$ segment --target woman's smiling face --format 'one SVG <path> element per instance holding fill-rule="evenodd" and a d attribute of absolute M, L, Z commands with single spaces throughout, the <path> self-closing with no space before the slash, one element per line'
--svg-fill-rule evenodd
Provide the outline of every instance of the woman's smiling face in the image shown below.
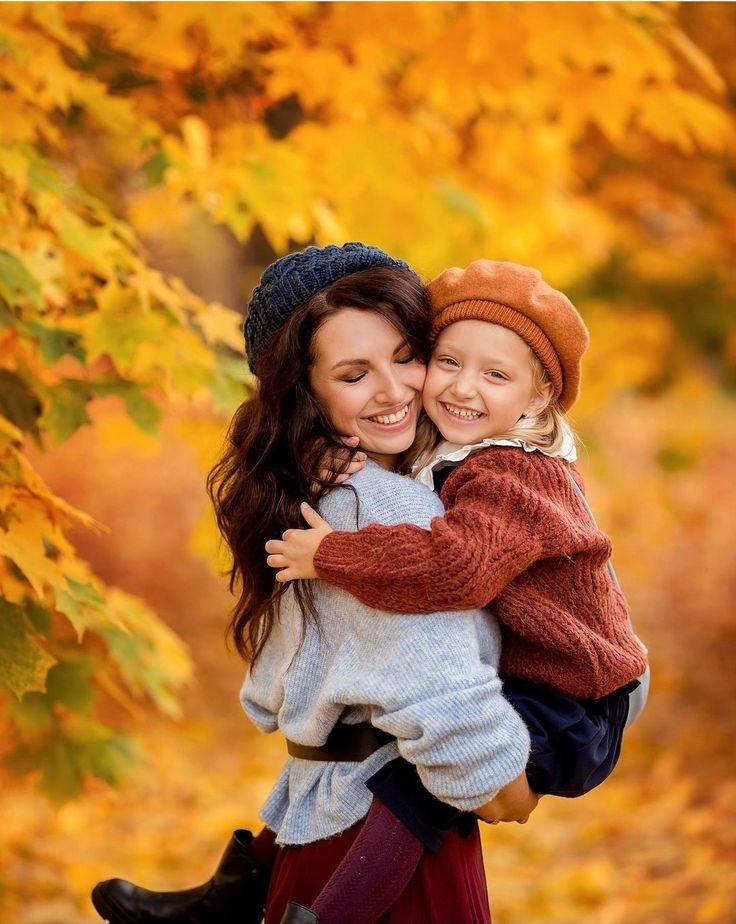
<path fill-rule="evenodd" d="M 426 369 L 423 363 L 415 358 L 402 333 L 378 313 L 370 310 L 346 308 L 329 317 L 320 327 L 312 340 L 314 359 L 310 372 L 310 383 L 314 395 L 322 406 L 336 432 L 342 436 L 358 436 L 360 448 L 383 467 L 392 468 L 398 455 L 410 447 L 414 439 Z"/>

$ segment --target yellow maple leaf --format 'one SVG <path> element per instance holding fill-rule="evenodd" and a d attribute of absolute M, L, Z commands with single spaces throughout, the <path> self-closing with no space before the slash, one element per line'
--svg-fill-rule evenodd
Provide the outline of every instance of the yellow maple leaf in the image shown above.
<path fill-rule="evenodd" d="M 7 556 L 20 570 L 28 581 L 38 597 L 42 598 L 47 585 L 64 588 L 66 584 L 62 570 L 58 563 L 57 545 L 60 537 L 38 504 L 26 501 L 17 503 L 6 516 L 4 525 L 0 530 L 0 554 Z"/>
<path fill-rule="evenodd" d="M 243 351 L 243 337 L 242 330 L 243 318 L 239 313 L 218 303 L 210 303 L 196 314 L 196 323 L 202 330 L 208 343 L 213 345 L 222 343 L 239 352 Z"/>
<path fill-rule="evenodd" d="M 24 455 L 12 446 L 9 450 L 19 467 L 23 481 L 28 490 L 46 505 L 48 512 L 52 517 L 55 512 L 62 514 L 65 518 L 76 521 L 87 527 L 100 533 L 109 532 L 108 528 L 88 514 L 80 510 L 52 492 Z"/>

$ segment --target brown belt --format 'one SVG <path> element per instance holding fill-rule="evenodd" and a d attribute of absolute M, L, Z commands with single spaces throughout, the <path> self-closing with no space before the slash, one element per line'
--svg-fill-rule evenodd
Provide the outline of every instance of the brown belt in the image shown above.
<path fill-rule="evenodd" d="M 332 762 L 361 762 L 386 744 L 396 740 L 394 737 L 376 728 L 369 723 L 347 724 L 339 722 L 331 731 L 324 745 L 320 746 L 309 746 L 301 745 L 287 739 L 287 750 L 290 756 L 305 760 Z"/>

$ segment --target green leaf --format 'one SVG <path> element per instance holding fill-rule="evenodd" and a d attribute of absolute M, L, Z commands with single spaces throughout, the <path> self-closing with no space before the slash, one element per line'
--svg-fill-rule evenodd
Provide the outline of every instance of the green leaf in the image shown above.
<path fill-rule="evenodd" d="M 24 693 L 31 691 L 44 691 L 46 687 L 46 678 L 49 669 L 57 660 L 28 636 L 33 632 L 32 626 L 21 608 L 0 599 L 0 684 L 20 698 Z"/>
<path fill-rule="evenodd" d="M 69 742 L 74 748 L 75 758 L 82 773 L 101 778 L 111 785 L 118 785 L 127 769 L 139 756 L 134 739 L 128 735 L 117 731 L 96 719 L 84 717 L 74 719 L 65 730 Z"/>
<path fill-rule="evenodd" d="M 49 328 L 35 322 L 29 325 L 32 335 L 38 339 L 42 361 L 48 364 L 53 364 L 66 354 L 72 355 L 82 363 L 86 361 L 86 352 L 81 343 L 81 337 L 77 332 L 60 328 Z"/>
<path fill-rule="evenodd" d="M 123 369 L 134 363 L 142 344 L 162 344 L 171 333 L 172 325 L 164 312 L 156 310 L 144 310 L 138 302 L 135 291 L 122 287 L 109 285 L 101 290 L 98 297 L 99 311 L 86 318 L 85 341 L 90 358 L 108 355 L 118 367 Z"/>
<path fill-rule="evenodd" d="M 38 753 L 38 765 L 41 771 L 41 787 L 45 794 L 56 804 L 61 804 L 78 796 L 82 788 L 82 772 L 76 748 L 64 735 L 58 733 L 51 736 Z"/>
<path fill-rule="evenodd" d="M 656 454 L 656 460 L 659 466 L 664 472 L 671 473 L 685 471 L 693 468 L 697 461 L 697 454 L 687 447 L 670 444 L 661 447 Z"/>
<path fill-rule="evenodd" d="M 40 310 L 43 306 L 40 284 L 36 278 L 32 276 L 23 263 L 14 255 L 5 250 L 0 249 L 0 296 L 10 305 L 17 305 L 24 296 L 35 308 Z"/>
<path fill-rule="evenodd" d="M 50 613 L 33 598 L 27 597 L 24 602 L 23 606 L 24 612 L 36 633 L 46 636 L 50 633 L 52 626 L 52 621 Z"/>
<path fill-rule="evenodd" d="M 53 217 L 53 223 L 62 242 L 77 253 L 87 259 L 92 267 L 108 279 L 113 276 L 116 262 L 123 252 L 123 248 L 110 227 L 91 225 L 66 207 L 58 207 Z"/>
<path fill-rule="evenodd" d="M 117 377 L 109 377 L 91 383 L 95 393 L 101 396 L 116 395 L 123 399 L 127 412 L 135 424 L 146 434 L 154 437 L 159 435 L 158 426 L 162 413 L 158 405 L 144 394 L 140 384 Z"/>
<path fill-rule="evenodd" d="M 103 780 L 112 786 L 119 786 L 126 772 L 139 756 L 133 740 L 130 736 L 122 734 L 113 734 L 100 741 L 92 741 L 80 747 L 80 762 L 85 772 Z"/>
<path fill-rule="evenodd" d="M 91 420 L 87 414 L 86 405 L 91 396 L 89 388 L 86 383 L 75 380 L 67 380 L 50 389 L 47 393 L 51 404 L 44 414 L 41 423 L 49 432 L 56 442 L 62 442 L 67 439 L 83 425 L 90 424 Z"/>
<path fill-rule="evenodd" d="M 28 175 L 29 188 L 33 193 L 48 192 L 61 199 L 69 197 L 74 191 L 73 186 L 68 182 L 60 178 L 59 174 L 50 165 L 34 148 L 22 144 L 21 148 L 30 160 Z"/>
<path fill-rule="evenodd" d="M 18 702 L 12 701 L 8 707 L 9 715 L 22 730 L 29 733 L 37 733 L 49 730 L 53 722 L 53 715 L 50 702 L 45 694 L 38 692 L 28 692 Z"/>
<path fill-rule="evenodd" d="M 170 161 L 163 150 L 158 150 L 155 154 L 148 159 L 143 165 L 142 169 L 146 177 L 148 184 L 153 186 L 161 184 L 166 170 L 170 165 Z"/>
<path fill-rule="evenodd" d="M 63 575 L 75 599 L 79 602 L 96 607 L 104 607 L 106 601 L 102 594 L 92 584 L 79 582 L 67 575 Z"/>
<path fill-rule="evenodd" d="M 54 591 L 55 605 L 56 609 L 68 618 L 77 633 L 77 637 L 80 641 L 85 630 L 90 624 L 90 618 L 85 612 L 83 605 L 71 594 L 61 588 L 55 587 Z"/>
<path fill-rule="evenodd" d="M 151 639 L 134 632 L 127 632 L 113 626 L 100 626 L 97 630 L 108 646 L 110 655 L 116 664 L 121 676 L 134 695 L 144 694 L 150 696 L 160 711 L 173 716 L 179 713 L 178 700 L 172 689 L 174 685 L 164 657 L 156 651 Z"/>
<path fill-rule="evenodd" d="M 42 411 L 41 401 L 36 393 L 32 391 L 25 381 L 13 373 L 5 369 L 0 369 L 0 413 L 23 431 L 30 432 L 37 430 L 37 421 Z"/>
<path fill-rule="evenodd" d="M 61 703 L 74 713 L 80 715 L 90 715 L 95 699 L 95 691 L 91 681 L 92 665 L 89 659 L 84 656 L 71 661 L 60 661 L 49 670 L 47 677 L 47 696 L 53 702 Z"/>
<path fill-rule="evenodd" d="M 16 323 L 15 315 L 11 312 L 6 302 L 5 302 L 0 295 L 0 329 L 6 329 L 12 326 Z"/>
<path fill-rule="evenodd" d="M 158 424 L 162 415 L 161 409 L 150 399 L 144 395 L 140 388 L 134 386 L 123 397 L 126 409 L 133 422 L 146 434 L 152 436 L 157 436 L 159 432 Z"/>
<path fill-rule="evenodd" d="M 242 380 L 234 378 L 221 372 L 210 375 L 206 382 L 206 387 L 210 395 L 214 409 L 231 413 L 245 400 L 246 392 Z"/>

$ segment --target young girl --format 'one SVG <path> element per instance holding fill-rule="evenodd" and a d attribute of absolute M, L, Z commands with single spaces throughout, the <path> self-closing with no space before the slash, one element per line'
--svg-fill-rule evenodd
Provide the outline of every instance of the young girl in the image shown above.
<path fill-rule="evenodd" d="M 435 342 L 423 393 L 424 410 L 444 439 L 426 455 L 416 474 L 417 480 L 440 489 L 446 512 L 425 529 L 409 524 L 394 526 L 370 525 L 356 532 L 335 531 L 306 504 L 302 511 L 313 530 L 291 530 L 266 545 L 279 582 L 316 576 L 349 592 L 371 607 L 400 612 L 489 606 L 501 622 L 503 639 L 501 663 L 505 695 L 527 723 L 533 744 L 526 775 L 534 792 L 577 797 L 608 777 L 618 759 L 631 691 L 647 668 L 646 652 L 631 628 L 624 599 L 609 569 L 610 541 L 592 522 L 575 464 L 575 442 L 565 415 L 578 396 L 581 358 L 589 340 L 585 326 L 569 299 L 546 284 L 535 269 L 481 259 L 464 270 L 448 269 L 429 285 Z M 415 805 L 405 791 L 405 768 L 392 761 L 367 784 L 411 829 Z"/>

